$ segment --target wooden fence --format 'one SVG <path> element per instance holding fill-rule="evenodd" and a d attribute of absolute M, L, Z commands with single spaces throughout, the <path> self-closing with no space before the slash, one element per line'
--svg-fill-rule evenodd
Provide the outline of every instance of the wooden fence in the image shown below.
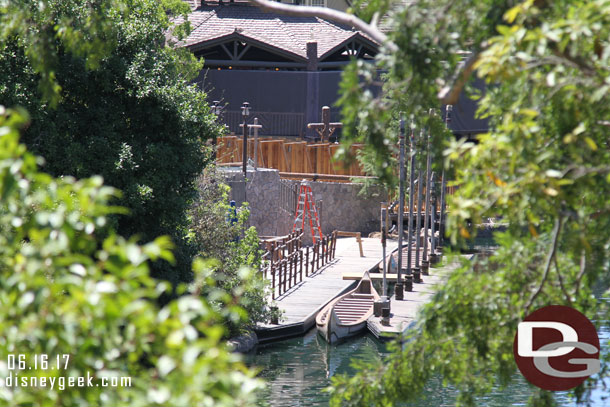
<path fill-rule="evenodd" d="M 303 280 L 303 276 L 307 277 L 326 265 L 335 258 L 337 233 L 334 232 L 320 239 L 311 247 L 302 247 L 303 232 L 299 230 L 286 236 L 267 240 L 261 242 L 266 251 L 263 256 L 263 265 L 261 271 L 266 279 L 271 281 L 272 299 L 279 297 Z"/>
<path fill-rule="evenodd" d="M 346 168 L 342 162 L 331 160 L 340 146 L 333 143 L 310 143 L 296 139 L 282 139 L 267 137 L 259 137 L 258 148 L 258 167 L 277 169 L 281 172 L 357 176 L 365 175 L 357 159 Z M 242 162 L 243 152 L 243 139 L 239 136 L 226 136 L 218 139 L 217 164 L 228 164 L 233 163 L 237 165 Z M 247 141 L 248 145 L 248 158 L 254 159 L 255 142 L 250 136 Z M 363 144 L 354 144 L 351 148 L 354 155 L 362 148 Z"/>

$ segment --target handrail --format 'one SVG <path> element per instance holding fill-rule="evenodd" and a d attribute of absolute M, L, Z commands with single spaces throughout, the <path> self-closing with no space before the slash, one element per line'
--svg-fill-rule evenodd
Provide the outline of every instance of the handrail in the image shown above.
<path fill-rule="evenodd" d="M 293 233 L 283 237 L 261 242 L 265 247 L 266 251 L 263 255 L 263 264 L 260 269 L 265 279 L 270 280 L 272 300 L 278 298 L 303 280 L 303 268 L 305 272 L 305 277 L 313 274 L 335 258 L 337 232 L 335 231 L 319 240 L 312 246 L 303 247 L 302 242 L 303 233 L 300 229 Z"/>

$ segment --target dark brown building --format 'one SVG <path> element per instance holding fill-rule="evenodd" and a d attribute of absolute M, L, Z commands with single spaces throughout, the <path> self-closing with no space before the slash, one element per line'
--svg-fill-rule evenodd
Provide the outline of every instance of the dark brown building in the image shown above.
<path fill-rule="evenodd" d="M 240 107 L 245 100 L 252 106 L 251 118 L 257 116 L 263 126 L 262 135 L 300 136 L 305 134 L 307 123 L 320 121 L 320 110 L 323 105 L 333 106 L 338 97 L 338 89 L 342 68 L 353 58 L 372 61 L 378 50 L 378 44 L 356 29 L 313 17 L 295 17 L 265 12 L 247 2 L 206 2 L 192 11 L 189 19 L 194 30 L 180 45 L 188 48 L 197 56 L 205 59 L 205 68 L 198 80 L 211 100 L 220 100 L 225 107 L 223 118 L 231 130 L 238 133 L 241 120 Z M 338 112 L 334 107 L 331 112 L 331 120 L 339 120 Z"/>

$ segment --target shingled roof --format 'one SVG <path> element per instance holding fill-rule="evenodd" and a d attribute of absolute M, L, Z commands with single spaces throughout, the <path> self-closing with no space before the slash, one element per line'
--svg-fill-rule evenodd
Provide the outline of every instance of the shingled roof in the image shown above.
<path fill-rule="evenodd" d="M 246 2 L 224 3 L 205 3 L 194 10 L 189 17 L 193 30 L 189 36 L 179 45 L 189 48 L 194 51 L 235 36 L 253 43 L 271 47 L 286 56 L 297 61 L 307 60 L 307 42 L 317 41 L 317 52 L 318 60 L 322 60 L 336 51 L 346 44 L 355 41 L 374 49 L 378 47 L 376 43 L 361 32 L 350 27 L 331 22 L 315 17 L 297 17 L 266 12 Z"/>

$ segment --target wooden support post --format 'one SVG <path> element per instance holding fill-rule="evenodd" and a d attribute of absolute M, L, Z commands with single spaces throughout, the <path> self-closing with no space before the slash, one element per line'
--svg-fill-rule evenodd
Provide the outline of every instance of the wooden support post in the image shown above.
<path fill-rule="evenodd" d="M 294 285 L 296 285 L 298 281 L 297 280 L 297 274 L 298 276 L 297 269 L 298 251 L 294 251 L 292 255 L 292 261 L 294 273 Z"/>
<path fill-rule="evenodd" d="M 309 247 L 308 245 L 305 249 L 305 276 L 308 277 L 309 275 Z"/>
<path fill-rule="evenodd" d="M 271 260 L 270 267 L 271 276 L 272 282 L 272 299 L 275 299 L 276 297 L 276 274 L 274 265 L 273 260 Z"/>
<path fill-rule="evenodd" d="M 258 167 L 258 152 L 259 148 L 258 137 L 258 130 L 262 128 L 262 126 L 258 124 L 258 118 L 254 117 L 254 124 L 248 126 L 253 129 L 254 135 L 254 170 L 256 171 Z"/>
<path fill-rule="evenodd" d="M 321 139 L 321 142 L 329 141 L 329 139 L 335 130 L 342 127 L 342 123 L 339 122 L 333 123 L 330 122 L 330 109 L 327 105 L 322 108 L 322 123 L 310 123 L 306 126 L 310 129 L 313 129 L 317 132 Z"/>
<path fill-rule="evenodd" d="M 361 237 L 361 233 L 359 232 L 358 232 L 333 231 L 334 236 L 334 240 L 335 240 L 334 244 L 336 247 L 336 240 L 337 236 L 344 237 L 356 237 L 356 241 L 357 241 L 359 245 L 360 257 L 364 257 L 362 243 Z M 333 254 L 333 259 L 334 257 L 334 252 Z"/>
<path fill-rule="evenodd" d="M 334 239 L 333 254 L 333 258 L 337 257 L 336 256 L 336 252 L 337 238 L 337 232 L 334 232 Z"/>
<path fill-rule="evenodd" d="M 287 280 L 288 274 L 287 265 L 284 257 L 283 256 L 281 261 L 282 277 L 282 294 L 284 294 L 287 290 Z"/>
<path fill-rule="evenodd" d="M 302 282 L 303 280 L 303 251 L 301 247 L 298 252 L 299 254 L 299 264 L 300 262 L 299 271 L 300 278 L 299 281 Z"/>
<path fill-rule="evenodd" d="M 293 269 L 292 258 L 292 254 L 288 254 L 286 258 L 288 271 L 288 288 L 289 290 L 293 281 Z"/>
<path fill-rule="evenodd" d="M 277 263 L 278 283 L 278 296 L 281 296 L 282 294 L 282 285 L 283 281 L 282 274 L 282 267 L 281 262 L 279 259 Z"/>
<path fill-rule="evenodd" d="M 326 236 L 323 236 L 322 240 L 321 241 L 320 253 L 321 257 L 321 267 L 324 267 L 325 263 L 325 251 L 326 240 Z"/>

